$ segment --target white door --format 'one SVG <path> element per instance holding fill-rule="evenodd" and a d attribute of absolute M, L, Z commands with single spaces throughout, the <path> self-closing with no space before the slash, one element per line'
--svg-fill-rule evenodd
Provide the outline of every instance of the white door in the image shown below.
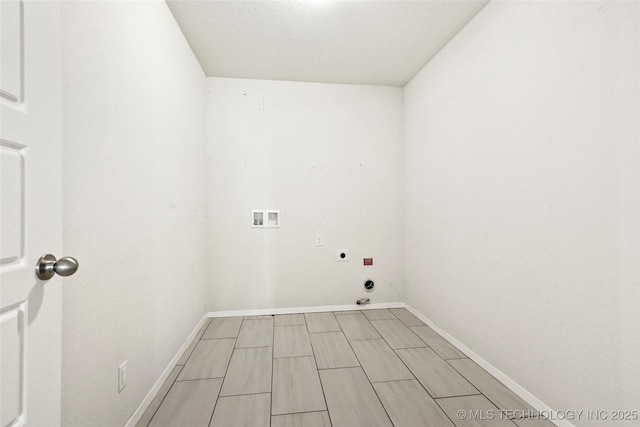
<path fill-rule="evenodd" d="M 61 368 L 61 286 L 62 279 L 56 275 L 50 280 L 39 280 L 35 275 L 36 260 L 48 253 L 61 257 L 61 152 L 60 7 L 57 2 L 13 0 L 0 0 L 0 109 L 0 177 L 1 181 L 0 252 L 0 427 L 25 425 L 34 426 L 54 426 L 60 424 Z"/>

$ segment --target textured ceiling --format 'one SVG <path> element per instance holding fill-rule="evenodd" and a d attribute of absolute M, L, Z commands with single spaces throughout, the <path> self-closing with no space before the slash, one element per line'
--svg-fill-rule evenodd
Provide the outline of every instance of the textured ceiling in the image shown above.
<path fill-rule="evenodd" d="M 489 0 L 475 1 L 346 1 L 310 0 L 288 1 L 215 1 L 167 0 L 168 5 L 207 75 L 213 77 L 224 77 L 338 83 L 403 86 L 487 4 Z"/>

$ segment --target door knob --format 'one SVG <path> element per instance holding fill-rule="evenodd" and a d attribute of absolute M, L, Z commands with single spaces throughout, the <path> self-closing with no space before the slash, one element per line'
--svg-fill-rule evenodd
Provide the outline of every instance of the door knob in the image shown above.
<path fill-rule="evenodd" d="M 49 280 L 56 274 L 63 276 L 69 276 L 73 274 L 77 271 L 79 265 L 77 259 L 70 257 L 64 257 L 58 260 L 57 261 L 55 255 L 47 254 L 39 258 L 36 268 L 36 276 L 42 280 Z"/>

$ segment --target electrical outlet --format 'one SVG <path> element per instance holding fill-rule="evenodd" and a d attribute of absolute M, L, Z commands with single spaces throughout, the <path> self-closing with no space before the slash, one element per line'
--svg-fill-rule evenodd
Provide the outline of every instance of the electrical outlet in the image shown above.
<path fill-rule="evenodd" d="M 119 393 L 126 387 L 127 383 L 127 361 L 125 360 L 118 368 L 118 393 Z"/>
<path fill-rule="evenodd" d="M 316 246 L 320 247 L 324 245 L 323 235 L 321 234 L 316 234 L 315 245 Z"/>
<path fill-rule="evenodd" d="M 337 251 L 337 261 L 340 262 L 344 262 L 349 261 L 349 255 L 348 250 L 344 249 L 341 249 Z"/>

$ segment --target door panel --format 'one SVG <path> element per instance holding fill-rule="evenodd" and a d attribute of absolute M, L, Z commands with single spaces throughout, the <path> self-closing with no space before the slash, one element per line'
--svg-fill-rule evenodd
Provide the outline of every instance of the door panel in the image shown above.
<path fill-rule="evenodd" d="M 1 392 L 2 400 L 0 404 L 0 420 L 2 426 L 15 425 L 21 420 L 26 419 L 25 406 L 26 400 L 25 339 L 26 328 L 24 327 L 25 319 L 26 303 L 23 302 L 12 307 L 7 307 L 0 315 L 0 332 L 2 339 L 0 374 L 2 379 L 2 387 Z"/>
<path fill-rule="evenodd" d="M 1 29 L 0 50 L 2 53 L 2 59 L 0 72 L 2 77 L 0 89 L 0 96 L 12 102 L 21 102 L 23 61 L 22 57 L 23 49 L 23 9 L 22 1 L 16 0 L 2 0 L 0 7 L 0 25 Z"/>
<path fill-rule="evenodd" d="M 24 146 L 0 139 L 0 181 L 2 198 L 0 232 L 2 239 L 0 243 L 0 265 L 6 268 L 24 262 L 24 153 Z"/>
<path fill-rule="evenodd" d="M 0 8 L 0 242 L 0 427 L 26 425 L 56 426 L 60 424 L 60 353 L 61 297 L 60 280 L 57 276 L 47 282 L 35 278 L 35 264 L 40 256 L 49 253 L 61 256 L 61 149 L 60 8 L 58 2 L 1 0 Z"/>

